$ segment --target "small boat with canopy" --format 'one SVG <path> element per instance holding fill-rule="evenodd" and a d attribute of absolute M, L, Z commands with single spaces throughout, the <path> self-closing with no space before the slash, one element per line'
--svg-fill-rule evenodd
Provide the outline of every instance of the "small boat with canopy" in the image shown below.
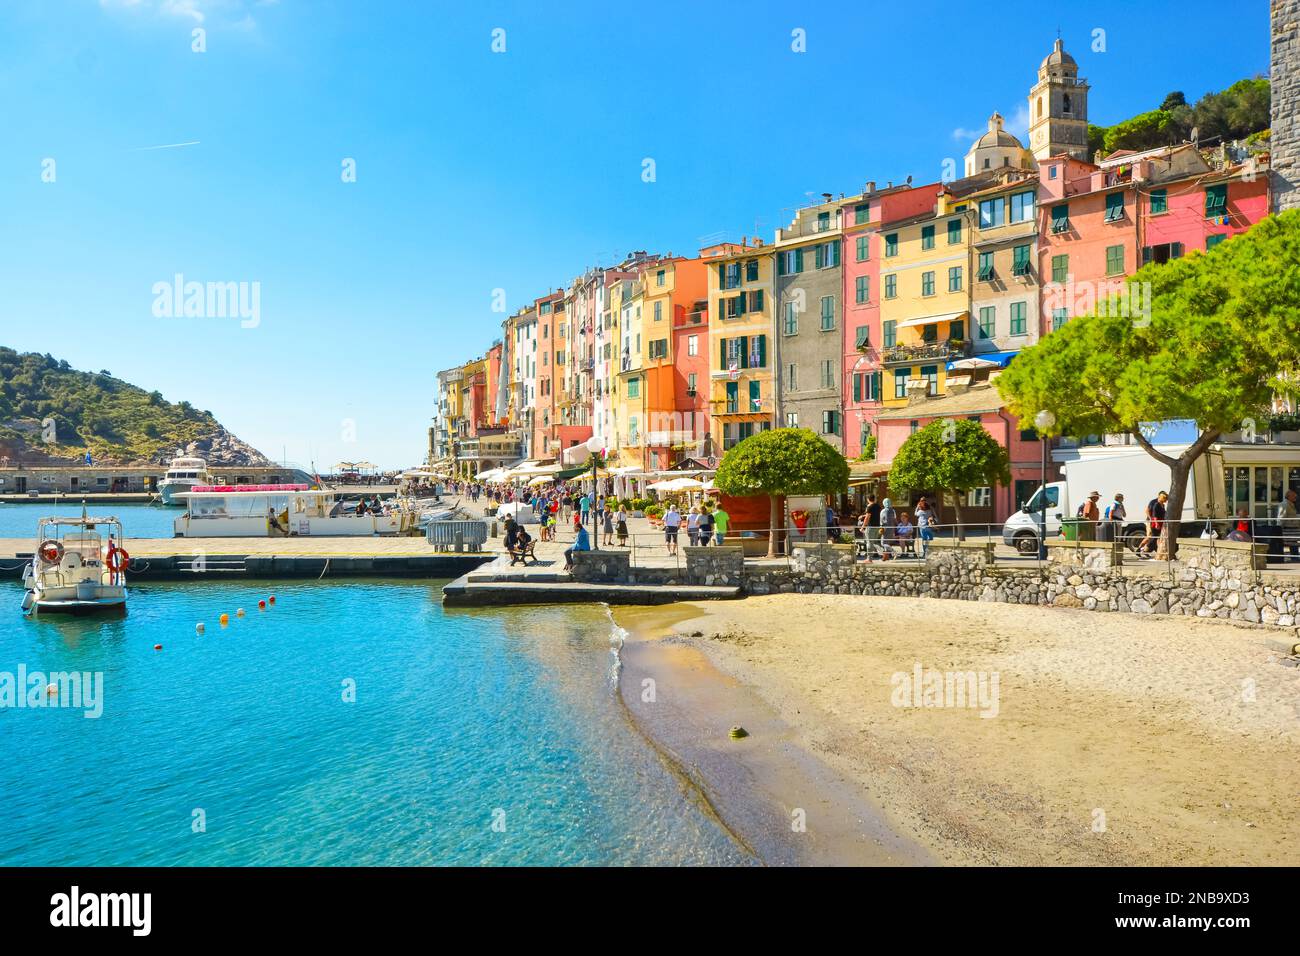
<path fill-rule="evenodd" d="M 124 576 L 131 557 L 123 547 L 123 526 L 116 517 L 89 516 L 83 503 L 82 515 L 78 517 L 46 517 L 38 521 L 36 545 L 31 562 L 24 570 L 25 593 L 21 609 L 26 613 L 124 611 L 127 595 Z"/>

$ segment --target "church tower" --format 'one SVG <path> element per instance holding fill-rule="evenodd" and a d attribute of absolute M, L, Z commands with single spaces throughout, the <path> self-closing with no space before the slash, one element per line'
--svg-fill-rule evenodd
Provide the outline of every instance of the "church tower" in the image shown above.
<path fill-rule="evenodd" d="M 1051 53 L 1042 62 L 1038 71 L 1038 80 L 1029 93 L 1029 129 L 1030 149 L 1037 160 L 1064 153 L 1082 160 L 1088 160 L 1088 140 L 1087 99 L 1089 87 L 1085 80 L 1079 80 L 1076 60 L 1063 50 L 1062 40 L 1058 38 Z"/>

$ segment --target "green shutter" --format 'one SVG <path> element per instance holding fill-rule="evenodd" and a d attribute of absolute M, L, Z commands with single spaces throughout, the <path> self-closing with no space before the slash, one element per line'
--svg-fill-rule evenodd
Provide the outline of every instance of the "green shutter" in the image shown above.
<path fill-rule="evenodd" d="M 736 312 L 737 316 L 744 315 L 746 311 L 746 294 L 742 292 L 738 297 Z"/>
<path fill-rule="evenodd" d="M 755 298 L 755 306 L 752 311 L 762 312 L 764 305 L 764 291 L 761 289 L 755 291 L 756 300 Z"/>
<path fill-rule="evenodd" d="M 1150 195 L 1150 210 L 1151 214 L 1160 214 L 1167 211 L 1167 192 L 1164 188 L 1157 190 L 1153 190 Z"/>
<path fill-rule="evenodd" d="M 795 264 L 794 273 L 798 274 L 802 273 L 804 268 L 803 263 L 803 248 L 795 249 Z"/>
<path fill-rule="evenodd" d="M 738 364 L 741 369 L 749 368 L 748 359 L 748 336 L 742 336 L 738 338 L 739 346 L 739 353 Z"/>
<path fill-rule="evenodd" d="M 821 244 L 817 244 L 814 248 L 814 267 L 818 269 L 822 268 L 824 264 L 824 246 Z"/>
<path fill-rule="evenodd" d="M 727 338 L 720 338 L 720 353 L 721 361 L 720 366 L 721 370 L 725 371 L 729 368 L 727 349 Z"/>
<path fill-rule="evenodd" d="M 871 400 L 879 401 L 881 397 L 881 387 L 882 371 L 875 371 L 872 374 Z"/>
<path fill-rule="evenodd" d="M 765 333 L 757 336 L 759 365 L 758 367 L 763 368 L 767 368 L 766 337 Z"/>
<path fill-rule="evenodd" d="M 853 383 L 852 400 L 856 403 L 862 402 L 862 376 L 859 374 L 853 374 Z"/>

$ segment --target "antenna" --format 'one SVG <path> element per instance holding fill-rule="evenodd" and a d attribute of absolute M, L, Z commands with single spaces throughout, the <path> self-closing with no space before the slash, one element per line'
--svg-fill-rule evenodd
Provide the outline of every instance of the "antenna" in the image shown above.
<path fill-rule="evenodd" d="M 1199 127 L 1194 127 L 1191 131 L 1191 140 L 1194 146 L 1198 144 L 1199 136 Z"/>

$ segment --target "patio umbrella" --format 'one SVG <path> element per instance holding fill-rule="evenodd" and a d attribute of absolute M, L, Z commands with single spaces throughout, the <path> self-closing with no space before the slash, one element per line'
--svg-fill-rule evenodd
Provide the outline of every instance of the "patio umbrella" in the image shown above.
<path fill-rule="evenodd" d="M 649 484 L 648 488 L 656 490 L 669 492 L 678 491 L 699 490 L 705 487 L 704 483 L 696 479 L 690 478 L 676 478 Z"/>
<path fill-rule="evenodd" d="M 528 482 L 528 486 L 538 486 L 552 483 L 555 479 L 547 476 L 539 476 L 532 479 Z"/>

